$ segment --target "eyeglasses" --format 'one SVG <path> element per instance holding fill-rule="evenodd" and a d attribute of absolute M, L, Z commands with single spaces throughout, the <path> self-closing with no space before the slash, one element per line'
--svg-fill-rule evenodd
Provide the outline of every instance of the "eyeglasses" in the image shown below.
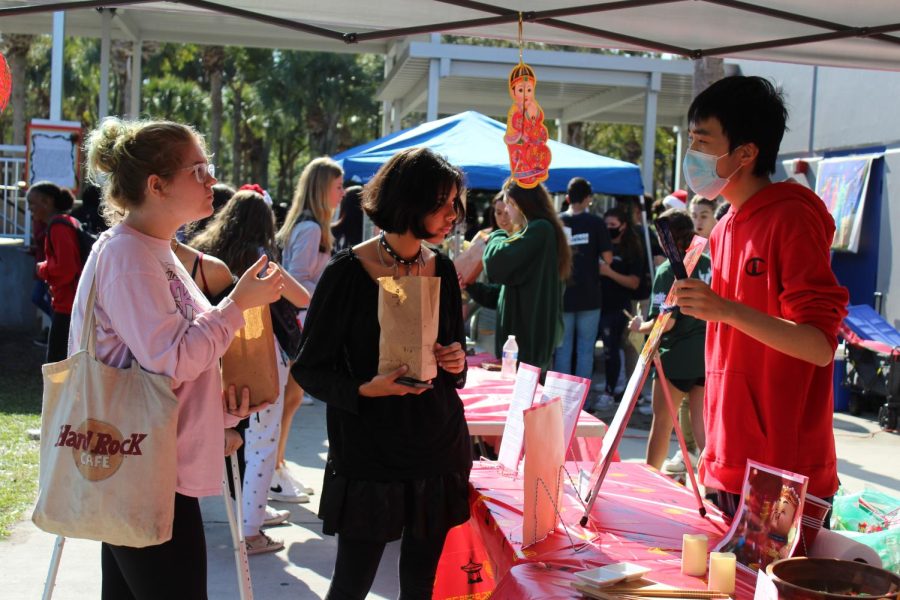
<path fill-rule="evenodd" d="M 207 163 L 197 163 L 197 164 L 177 169 L 167 174 L 169 174 L 182 171 L 191 170 L 197 182 L 202 184 L 206 182 L 207 176 L 215 178 L 215 165 Z"/>

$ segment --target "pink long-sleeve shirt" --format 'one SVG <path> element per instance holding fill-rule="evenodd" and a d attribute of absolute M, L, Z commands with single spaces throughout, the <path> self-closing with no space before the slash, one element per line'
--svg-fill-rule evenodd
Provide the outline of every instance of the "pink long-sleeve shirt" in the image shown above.
<path fill-rule="evenodd" d="M 69 346 L 70 355 L 80 347 L 84 310 L 92 282 L 96 275 L 97 297 L 95 306 L 97 339 L 96 356 L 105 364 L 119 368 L 129 367 L 133 356 L 145 370 L 173 378 L 173 391 L 179 403 L 177 434 L 177 492 L 183 495 L 195 497 L 218 495 L 222 490 L 224 428 L 234 426 L 238 420 L 223 411 L 220 360 L 236 332 L 244 323 L 242 311 L 228 297 L 213 308 L 171 250 L 170 241 L 149 237 L 121 223 L 101 235 L 88 259 L 78 286 L 72 312 Z"/>

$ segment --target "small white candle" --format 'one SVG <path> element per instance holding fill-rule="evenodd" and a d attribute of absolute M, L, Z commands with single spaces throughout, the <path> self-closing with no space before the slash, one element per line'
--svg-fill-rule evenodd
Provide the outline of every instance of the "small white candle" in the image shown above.
<path fill-rule="evenodd" d="M 735 587 L 735 582 L 736 560 L 735 554 L 730 552 L 712 552 L 710 556 L 709 569 L 708 590 L 716 590 L 728 594 L 733 594 Z"/>
<path fill-rule="evenodd" d="M 706 573 L 707 565 L 707 560 L 708 540 L 706 535 L 700 534 L 684 534 L 683 538 L 681 570 L 683 574 L 691 576 L 702 576 Z"/>

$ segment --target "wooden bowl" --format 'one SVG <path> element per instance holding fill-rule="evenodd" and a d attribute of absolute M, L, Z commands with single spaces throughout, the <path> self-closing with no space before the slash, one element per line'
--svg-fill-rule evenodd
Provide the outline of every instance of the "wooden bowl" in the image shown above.
<path fill-rule="evenodd" d="M 791 558 L 778 561 L 768 566 L 767 571 L 778 590 L 780 599 L 793 600 L 839 600 L 864 596 L 869 599 L 875 598 L 896 599 L 900 598 L 900 577 L 888 571 L 862 563 L 835 559 L 815 558 Z"/>

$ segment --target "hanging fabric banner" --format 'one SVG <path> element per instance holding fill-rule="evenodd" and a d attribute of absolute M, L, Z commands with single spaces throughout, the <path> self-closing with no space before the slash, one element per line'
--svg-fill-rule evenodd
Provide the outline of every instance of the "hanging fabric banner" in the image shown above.
<path fill-rule="evenodd" d="M 509 77 L 509 92 L 513 103 L 508 112 L 506 133 L 504 139 L 509 153 L 511 176 L 522 188 L 533 188 L 547 179 L 552 155 L 547 144 L 548 131 L 544 123 L 544 114 L 535 97 L 535 90 L 537 81 L 533 68 L 523 62 L 522 16 L 520 12 L 519 19 L 519 62 L 511 71 Z"/>

